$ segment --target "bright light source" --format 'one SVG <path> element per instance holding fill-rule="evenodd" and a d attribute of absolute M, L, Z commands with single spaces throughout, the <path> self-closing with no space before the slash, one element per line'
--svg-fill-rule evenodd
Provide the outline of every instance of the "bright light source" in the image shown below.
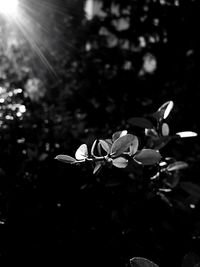
<path fill-rule="evenodd" d="M 18 7 L 19 1 L 17 0 L 0 0 L 0 13 L 2 13 L 6 15 L 12 15 L 12 16 L 17 14 Z"/>
<path fill-rule="evenodd" d="M 90 19 L 88 20 L 92 19 L 93 15 L 93 10 L 94 8 L 93 4 L 94 6 L 93 0 L 87 0 L 85 4 L 85 11 L 87 19 Z"/>

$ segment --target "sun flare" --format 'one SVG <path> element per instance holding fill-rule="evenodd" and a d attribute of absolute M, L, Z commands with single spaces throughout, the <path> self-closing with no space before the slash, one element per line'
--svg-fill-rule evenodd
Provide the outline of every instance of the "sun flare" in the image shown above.
<path fill-rule="evenodd" d="M 16 15 L 17 13 L 19 2 L 18 0 L 0 0 L 0 13 L 2 13 L 6 15 Z"/>

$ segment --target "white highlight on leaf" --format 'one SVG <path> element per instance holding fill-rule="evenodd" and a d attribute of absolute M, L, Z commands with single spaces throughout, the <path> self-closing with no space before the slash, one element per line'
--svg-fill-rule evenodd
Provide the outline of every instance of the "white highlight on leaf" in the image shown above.
<path fill-rule="evenodd" d="M 174 105 L 173 101 L 169 101 L 166 109 L 164 113 L 164 114 L 163 118 L 166 119 L 170 113 L 174 106 Z"/>
<path fill-rule="evenodd" d="M 167 170 L 169 171 L 173 171 L 183 169 L 188 167 L 188 164 L 185 162 L 178 161 L 176 162 L 175 162 L 171 164 L 168 165 Z"/>
<path fill-rule="evenodd" d="M 127 135 L 128 131 L 127 130 L 123 130 L 120 135 L 120 137 Z"/>
<path fill-rule="evenodd" d="M 88 149 L 86 144 L 82 144 L 77 150 L 75 154 L 75 158 L 78 160 L 83 160 L 87 158 L 88 156 Z"/>
<path fill-rule="evenodd" d="M 127 167 L 128 163 L 128 160 L 122 157 L 119 157 L 113 160 L 113 164 L 114 166 L 119 168 L 123 168 Z"/>
<path fill-rule="evenodd" d="M 198 134 L 196 132 L 188 131 L 182 131 L 184 132 L 179 132 L 175 134 L 181 137 L 181 138 L 192 137 L 196 137 Z"/>

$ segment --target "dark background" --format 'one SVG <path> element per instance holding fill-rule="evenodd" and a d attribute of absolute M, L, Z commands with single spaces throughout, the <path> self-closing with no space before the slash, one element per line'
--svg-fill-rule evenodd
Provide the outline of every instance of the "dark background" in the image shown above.
<path fill-rule="evenodd" d="M 158 196 L 149 198 L 149 192 L 146 186 L 149 170 L 144 169 L 144 174 L 135 171 L 133 178 L 130 170 L 105 169 L 96 176 L 92 175 L 92 169 L 82 166 L 72 166 L 53 160 L 57 154 L 74 154 L 78 146 L 84 143 L 91 145 L 96 138 L 106 138 L 111 136 L 114 131 L 126 129 L 134 131 L 127 122 L 129 118 L 155 112 L 165 101 L 174 100 L 175 106 L 169 118 L 170 132 L 174 133 L 184 130 L 199 131 L 200 69 L 200 35 L 198 27 L 200 23 L 200 6 L 198 0 L 164 1 L 154 0 L 112 0 L 98 1 L 93 18 L 88 20 L 84 8 L 85 2 L 81 0 L 67 1 L 21 1 L 21 7 L 25 15 L 21 19 L 30 23 L 25 36 L 19 25 L 2 16 L 0 18 L 1 42 L 0 51 L 0 157 L 0 259 L 9 261 L 14 258 L 17 263 L 36 264 L 53 262 L 58 266 L 113 266 L 128 267 L 130 258 L 139 256 L 148 258 L 161 266 L 181 266 L 183 256 L 191 250 L 200 256 L 199 241 L 200 225 L 199 186 L 199 170 L 200 152 L 199 137 L 171 142 L 161 153 L 189 163 L 189 168 L 181 172 L 180 181 L 193 183 L 189 193 L 178 186 L 168 195 L 174 205 L 170 206 Z M 195 204 L 195 209 L 191 209 L 190 203 Z"/>

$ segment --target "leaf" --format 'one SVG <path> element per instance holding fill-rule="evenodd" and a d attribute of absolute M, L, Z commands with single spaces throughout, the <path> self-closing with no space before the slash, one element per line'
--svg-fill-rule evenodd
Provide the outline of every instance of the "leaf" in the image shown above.
<path fill-rule="evenodd" d="M 158 135 L 158 134 L 155 129 L 145 129 L 145 135 L 148 136 L 153 137 L 157 137 Z"/>
<path fill-rule="evenodd" d="M 165 146 L 172 138 L 171 136 L 162 136 L 164 137 L 160 136 L 162 137 L 152 137 L 151 140 L 147 141 L 149 142 L 149 145 L 152 149 L 159 150 Z"/>
<path fill-rule="evenodd" d="M 132 144 L 135 142 L 136 142 L 137 137 L 131 134 L 127 134 L 123 136 L 118 138 L 113 144 L 111 148 L 111 154 L 112 154 L 116 157 L 120 155 L 128 149 L 131 145 Z"/>
<path fill-rule="evenodd" d="M 169 171 L 173 171 L 183 169 L 188 167 L 188 164 L 186 162 L 178 161 L 176 162 L 175 162 L 171 164 L 168 165 L 167 170 Z"/>
<path fill-rule="evenodd" d="M 153 165 L 159 162 L 161 159 L 162 158 L 159 152 L 160 151 L 158 151 L 151 149 L 144 149 L 139 152 L 139 153 L 134 156 L 134 160 L 135 160 L 140 163 L 144 165 Z"/>
<path fill-rule="evenodd" d="M 200 200 L 200 186 L 197 185 L 191 182 L 181 182 L 180 185 L 181 188 L 197 200 Z"/>
<path fill-rule="evenodd" d="M 174 188 L 178 185 L 180 180 L 180 176 L 178 175 L 174 175 L 172 176 L 168 176 L 168 178 L 166 180 L 167 185 L 168 185 L 172 188 Z"/>
<path fill-rule="evenodd" d="M 118 131 L 113 134 L 112 137 L 113 142 L 117 140 L 119 138 L 127 134 L 128 133 L 127 130 L 122 130 L 124 131 Z"/>
<path fill-rule="evenodd" d="M 166 109 L 165 109 L 163 118 L 166 119 L 170 113 L 174 106 L 174 105 L 173 101 L 169 101 L 164 104 L 165 106 L 166 104 Z"/>
<path fill-rule="evenodd" d="M 129 155 L 131 156 L 135 154 L 137 152 L 139 144 L 138 138 L 135 138 L 131 144 L 129 150 Z"/>
<path fill-rule="evenodd" d="M 97 152 L 98 156 L 102 156 L 102 147 L 99 142 L 98 140 L 97 147 Z"/>
<path fill-rule="evenodd" d="M 132 117 L 134 118 L 130 118 L 128 121 L 128 123 L 129 123 L 133 126 L 137 126 L 142 128 L 151 129 L 153 128 L 153 124 L 148 120 L 144 118 L 136 117 Z"/>
<path fill-rule="evenodd" d="M 153 115 L 153 117 L 154 117 L 159 120 L 162 119 L 166 119 L 170 113 L 173 108 L 174 104 L 173 101 L 168 101 L 164 103 Z"/>
<path fill-rule="evenodd" d="M 47 153 L 43 153 L 39 156 L 38 160 L 41 161 L 45 161 L 43 160 L 47 159 L 48 155 Z"/>
<path fill-rule="evenodd" d="M 167 123 L 163 123 L 161 128 L 162 136 L 168 136 L 170 131 L 169 127 Z"/>
<path fill-rule="evenodd" d="M 169 207 L 172 207 L 173 206 L 169 199 L 166 197 L 166 195 L 161 192 L 157 192 L 157 196 L 158 194 L 163 202 L 164 201 Z"/>
<path fill-rule="evenodd" d="M 108 144 L 110 148 L 111 148 L 111 147 L 113 143 L 114 142 L 110 139 L 105 139 L 104 141 Z"/>
<path fill-rule="evenodd" d="M 112 162 L 114 166 L 119 168 L 123 168 L 127 167 L 128 163 L 128 160 L 122 157 L 119 157 L 115 159 L 114 158 Z"/>
<path fill-rule="evenodd" d="M 198 134 L 196 132 L 188 131 L 182 131 L 184 132 L 179 132 L 175 134 L 179 136 L 182 138 L 192 137 L 196 137 Z"/>
<path fill-rule="evenodd" d="M 147 259 L 139 257 L 135 257 L 130 260 L 131 267 L 158 267 L 158 265 Z"/>
<path fill-rule="evenodd" d="M 94 153 L 94 151 L 96 147 L 98 140 L 95 140 L 92 145 L 91 150 L 91 155 L 94 156 L 95 156 Z"/>
<path fill-rule="evenodd" d="M 102 144 L 100 144 L 100 140 L 95 140 L 93 143 L 91 150 L 91 155 L 95 157 L 102 156 L 102 148 L 105 152 L 105 149 L 104 150 Z M 101 140 L 102 142 L 102 143 L 106 141 Z M 106 146 L 108 145 L 106 142 Z M 105 147 L 105 145 L 103 146 Z"/>
<path fill-rule="evenodd" d="M 93 172 L 93 174 L 97 173 L 100 169 L 102 167 L 102 163 L 98 161 L 99 162 L 95 162 L 95 166 Z"/>
<path fill-rule="evenodd" d="M 77 150 L 75 154 L 75 158 L 78 160 L 83 160 L 87 158 L 88 156 L 88 149 L 86 144 L 82 144 Z"/>
<path fill-rule="evenodd" d="M 66 155 L 59 155 L 54 158 L 62 162 L 71 164 L 76 163 L 77 163 L 76 159 L 70 156 Z"/>
<path fill-rule="evenodd" d="M 110 147 L 107 142 L 103 140 L 99 140 L 99 142 L 101 146 L 107 153 L 108 155 L 110 152 Z"/>
<path fill-rule="evenodd" d="M 182 267 L 193 267 L 197 265 L 197 267 L 200 261 L 200 258 L 194 253 L 192 252 L 190 252 L 184 256 L 182 264 Z"/>

